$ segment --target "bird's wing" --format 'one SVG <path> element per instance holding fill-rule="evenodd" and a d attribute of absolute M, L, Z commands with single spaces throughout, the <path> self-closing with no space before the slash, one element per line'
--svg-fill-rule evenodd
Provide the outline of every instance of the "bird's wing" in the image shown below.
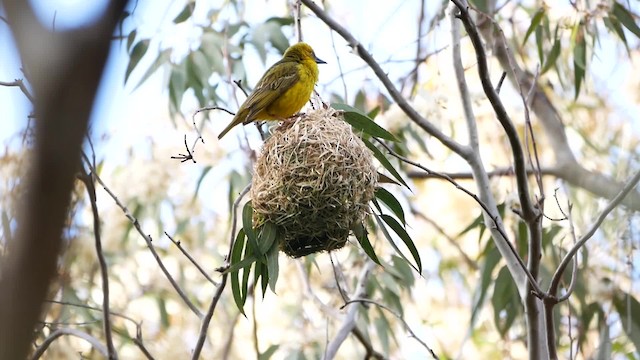
<path fill-rule="evenodd" d="M 298 71 L 297 65 L 289 62 L 284 62 L 273 65 L 272 71 L 268 71 L 259 81 L 251 95 L 247 98 L 245 107 L 250 111 L 244 121 L 244 125 L 256 119 L 255 116 L 271 104 L 295 84 L 300 78 Z"/>

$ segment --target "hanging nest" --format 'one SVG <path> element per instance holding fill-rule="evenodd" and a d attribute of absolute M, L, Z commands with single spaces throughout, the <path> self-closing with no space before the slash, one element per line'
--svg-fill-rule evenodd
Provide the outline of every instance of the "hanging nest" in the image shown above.
<path fill-rule="evenodd" d="M 256 164 L 251 189 L 252 204 L 254 211 L 254 227 L 258 228 L 268 220 L 277 226 L 281 250 L 291 257 L 298 257 L 321 251 L 330 251 L 343 247 L 353 226 L 361 223 L 368 213 L 368 203 L 373 198 L 377 182 L 377 172 L 369 149 L 342 118 L 342 113 L 333 109 L 321 109 L 303 115 L 293 123 L 284 123 L 265 143 Z"/>

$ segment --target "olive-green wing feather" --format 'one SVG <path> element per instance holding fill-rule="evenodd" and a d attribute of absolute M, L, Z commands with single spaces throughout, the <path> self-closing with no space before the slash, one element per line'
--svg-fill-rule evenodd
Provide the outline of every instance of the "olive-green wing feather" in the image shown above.
<path fill-rule="evenodd" d="M 257 115 L 280 97 L 296 83 L 299 81 L 298 66 L 296 62 L 283 62 L 274 65 L 265 75 L 258 83 L 252 93 L 242 106 L 249 111 L 246 117 L 243 121 L 243 125 L 249 123 L 255 120 Z"/>
<path fill-rule="evenodd" d="M 298 67 L 296 62 L 280 60 L 269 69 L 258 82 L 254 90 L 241 106 L 231 123 L 219 134 L 218 139 L 222 138 L 229 130 L 240 123 L 247 124 L 255 120 L 257 115 L 277 99 L 295 84 L 299 80 Z"/>

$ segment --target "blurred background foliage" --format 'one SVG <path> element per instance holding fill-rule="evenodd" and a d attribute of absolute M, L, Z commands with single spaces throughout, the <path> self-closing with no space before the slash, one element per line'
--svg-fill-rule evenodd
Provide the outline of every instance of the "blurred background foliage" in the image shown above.
<path fill-rule="evenodd" d="M 109 140 L 127 132 L 126 120 L 116 133 L 93 133 L 100 177 L 149 234 L 161 260 L 195 307 L 204 313 L 221 278 L 217 271 L 229 250 L 231 208 L 240 191 L 250 182 L 252 166 L 262 141 L 253 125 L 237 129 L 221 143 L 214 138 L 231 117 L 219 111 L 202 112 L 192 117 L 197 108 L 219 106 L 234 111 L 245 96 L 239 88 L 250 91 L 265 68 L 272 64 L 297 37 L 295 2 L 187 1 L 166 8 L 158 31 L 143 31 L 149 5 L 143 0 L 124 15 L 115 47 L 126 53 L 126 66 L 118 75 L 133 94 L 153 85 L 155 93 L 132 118 L 138 127 L 124 145 L 119 159 L 99 151 Z M 513 281 L 484 224 L 479 205 L 446 181 L 424 177 L 413 168 L 388 155 L 387 159 L 408 187 L 386 183 L 381 188 L 398 201 L 389 200 L 378 210 L 401 221 L 422 259 L 421 275 L 394 250 L 386 237 L 410 254 L 397 236 L 373 229 L 368 236 L 381 264 L 366 281 L 367 297 L 387 307 L 359 306 L 357 330 L 339 351 L 338 358 L 427 358 L 430 354 L 413 336 L 427 343 L 440 358 L 526 358 L 526 338 L 523 309 Z M 621 181 L 639 170 L 640 98 L 634 67 L 639 58 L 638 3 L 575 1 L 519 1 L 472 1 L 476 9 L 493 14 L 520 66 L 535 76 L 562 117 L 572 153 L 584 167 Z M 294 260 L 281 255 L 276 292 L 248 291 L 243 317 L 238 310 L 230 289 L 225 291 L 208 331 L 203 358 L 322 359 L 327 342 L 335 335 L 345 313 L 343 293 L 352 295 L 368 257 L 353 236 L 345 249 Z M 640 358 L 639 218 L 636 211 L 619 206 L 580 253 L 575 290 L 569 301 L 556 307 L 558 345 L 563 358 Z M 366 3 L 324 2 L 325 9 L 361 39 L 411 104 L 439 129 L 464 142 L 466 130 L 452 68 L 447 1 L 425 1 L 385 3 L 387 23 L 363 10 Z M 142 358 L 139 340 L 156 359 L 187 358 L 197 339 L 200 323 L 164 276 L 140 234 L 105 192 L 97 188 L 104 250 L 108 264 L 116 348 L 123 359 Z M 476 192 L 466 163 L 407 119 L 363 62 L 351 52 L 349 46 L 302 6 L 301 27 L 304 38 L 329 65 L 322 65 L 317 91 L 323 102 L 347 104 L 369 116 L 399 139 L 390 148 L 400 155 L 456 178 L 461 186 Z M 66 251 L 60 259 L 58 282 L 52 287 L 38 342 L 59 327 L 77 328 L 103 339 L 99 309 L 102 299 L 99 269 L 95 257 L 91 209 L 82 184 L 78 183 L 66 233 Z M 548 172 L 543 178 L 546 198 L 541 281 L 545 286 L 572 242 L 569 222 L 562 219 L 571 201 L 573 226 L 579 237 L 590 225 L 607 201 Z M 463 56 L 479 130 L 482 155 L 488 170 L 511 167 L 510 147 L 477 80 L 475 55 L 468 39 L 462 38 Z M 0 160 L 3 244 L 11 238 L 30 149 L 28 125 L 19 136 L 21 147 L 6 147 Z M 517 250 L 526 257 L 527 229 L 513 210 L 518 208 L 515 179 L 508 175 L 491 177 L 491 188 Z M 51 345 L 44 358 L 100 358 L 90 344 L 74 337 L 63 337 Z M 524 133 L 524 111 L 518 90 L 506 82 L 500 93 L 520 131 Z M 556 156 L 543 134 L 535 138 L 544 171 Z M 197 161 L 180 162 L 169 158 L 184 151 L 183 138 Z M 396 28 L 389 24 L 406 24 L 395 44 L 385 41 Z M 179 249 L 187 251 L 212 279 L 207 279 Z M 491 67 L 496 82 L 503 69 L 493 60 Z M 395 178 L 381 158 L 380 172 Z M 544 134 L 537 120 L 532 121 L 534 133 Z M 569 284 L 572 272 L 566 271 L 564 286 Z M 370 217 L 370 230 L 378 227 Z"/>

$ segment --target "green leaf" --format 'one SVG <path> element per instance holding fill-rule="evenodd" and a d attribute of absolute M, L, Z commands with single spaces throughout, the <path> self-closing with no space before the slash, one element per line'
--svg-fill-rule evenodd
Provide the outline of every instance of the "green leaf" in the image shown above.
<path fill-rule="evenodd" d="M 553 45 L 547 56 L 547 57 L 541 72 L 543 74 L 552 68 L 555 64 L 560 54 L 561 46 L 561 39 L 556 37 Z"/>
<path fill-rule="evenodd" d="M 622 5 L 618 2 L 615 2 L 611 13 L 630 31 L 640 39 L 640 28 L 635 22 L 633 15 Z"/>
<path fill-rule="evenodd" d="M 235 303 L 241 313 L 246 316 L 243 309 L 244 303 L 242 297 L 242 293 L 240 287 L 239 276 L 239 272 L 240 266 L 236 269 L 232 269 L 234 265 L 239 265 L 246 237 L 244 231 L 240 229 L 236 237 L 233 247 L 230 260 L 231 266 L 227 271 L 230 272 L 230 276 L 232 292 Z"/>
<path fill-rule="evenodd" d="M 356 238 L 365 252 L 369 257 L 373 261 L 378 265 L 382 265 L 379 260 L 374 250 L 372 245 L 369 240 L 367 231 L 362 223 L 353 226 L 353 231 Z"/>
<path fill-rule="evenodd" d="M 546 13 L 545 8 L 541 7 L 535 14 L 532 19 L 528 29 L 527 30 L 522 44 L 524 45 L 531 34 L 534 31 L 539 27 L 540 23 L 544 17 Z"/>
<path fill-rule="evenodd" d="M 252 205 L 250 200 L 244 205 L 242 214 L 243 228 L 249 240 L 252 245 L 253 249 L 259 249 L 257 238 L 255 232 L 253 228 L 253 210 Z"/>
<path fill-rule="evenodd" d="M 474 328 L 479 315 L 484 303 L 489 286 L 492 284 L 494 279 L 493 272 L 501 258 L 499 251 L 493 241 L 488 241 L 485 250 L 485 260 L 482 265 L 480 272 L 481 272 L 481 280 L 478 288 L 474 294 L 474 299 L 471 312 L 470 330 Z"/>
<path fill-rule="evenodd" d="M 171 53 L 171 49 L 165 49 L 159 53 L 156 59 L 153 63 L 147 70 L 141 78 L 135 87 L 134 90 L 140 86 L 163 65 L 169 61 Z"/>
<path fill-rule="evenodd" d="M 137 29 L 135 29 L 131 31 L 127 37 L 127 41 L 126 46 L 127 51 L 130 51 L 131 47 L 131 46 L 135 40 L 135 39 L 137 35 Z"/>
<path fill-rule="evenodd" d="M 422 265 L 419 253 L 413 241 L 406 231 L 404 227 L 396 220 L 392 217 L 385 214 L 381 214 L 380 216 L 385 223 L 396 233 L 405 244 L 411 253 L 418 268 L 418 273 L 422 274 Z"/>
<path fill-rule="evenodd" d="M 212 168 L 212 166 L 211 165 L 207 165 L 201 172 L 196 184 L 196 188 L 192 200 L 194 200 L 196 199 L 199 192 L 200 187 L 203 180 L 207 174 Z"/>
<path fill-rule="evenodd" d="M 277 236 L 277 226 L 268 220 L 266 223 L 261 226 L 258 236 L 259 253 L 263 255 L 266 254 L 272 247 L 274 243 Z M 275 247 L 278 248 L 277 244 Z"/>
<path fill-rule="evenodd" d="M 276 351 L 278 350 L 279 346 L 280 345 L 271 345 L 266 351 L 262 353 L 258 356 L 258 360 L 269 360 Z"/>
<path fill-rule="evenodd" d="M 616 310 L 620 315 L 620 325 L 623 329 L 629 339 L 634 345 L 637 353 L 640 353 L 640 302 L 630 294 L 619 290 L 613 300 L 613 303 Z"/>
<path fill-rule="evenodd" d="M 410 266 L 406 262 L 396 255 L 392 255 L 392 265 L 394 265 L 390 268 L 394 270 L 394 274 L 398 279 L 398 283 L 408 289 L 409 289 L 413 286 L 415 282 L 415 278 Z"/>
<path fill-rule="evenodd" d="M 175 112 L 179 112 L 180 110 L 183 96 L 186 89 L 187 82 L 186 67 L 184 63 L 176 65 L 174 65 L 171 70 L 171 73 L 169 77 L 169 90 L 170 104 L 172 105 Z"/>
<path fill-rule="evenodd" d="M 387 190 L 381 187 L 377 187 L 375 191 L 375 197 L 382 201 L 393 213 L 402 223 L 404 225 L 406 225 L 405 217 L 403 209 L 400 203 L 393 194 L 392 194 Z"/>
<path fill-rule="evenodd" d="M 586 43 L 584 39 L 584 30 L 582 25 L 580 24 L 577 31 L 575 39 L 575 43 L 573 51 L 574 67 L 574 73 L 575 95 L 574 99 L 577 99 L 580 92 L 581 85 L 584 79 L 586 66 Z"/>
<path fill-rule="evenodd" d="M 359 110 L 346 104 L 334 103 L 330 106 L 335 109 L 344 111 L 344 120 L 351 125 L 355 130 L 360 131 L 369 135 L 380 138 L 396 142 L 399 140 L 396 137 L 377 124 L 370 118 Z"/>
<path fill-rule="evenodd" d="M 492 298 L 492 303 L 494 310 L 494 322 L 500 334 L 504 336 L 513 324 L 520 311 L 520 303 L 517 288 L 506 266 L 503 266 L 499 272 L 495 282 L 494 290 Z"/>
<path fill-rule="evenodd" d="M 262 274 L 261 285 L 263 298 L 263 300 L 266 293 L 266 289 L 267 289 L 269 283 L 270 275 L 268 271 L 268 265 L 261 262 L 260 262 L 256 264 L 256 266 L 260 265 Z"/>
<path fill-rule="evenodd" d="M 196 5 L 195 1 L 189 1 L 185 6 L 181 12 L 176 17 L 173 21 L 176 24 L 183 22 L 189 18 L 192 14 L 194 10 Z"/>
<path fill-rule="evenodd" d="M 125 84 L 128 78 L 141 59 L 147 51 L 150 43 L 150 39 L 143 39 L 136 44 L 133 48 L 130 53 L 130 58 L 125 74 Z"/>
<path fill-rule="evenodd" d="M 393 177 L 410 190 L 408 185 L 393 166 L 390 162 L 378 148 L 368 140 L 364 138 L 361 139 L 367 147 L 373 152 L 375 158 L 379 161 L 382 166 L 390 172 Z"/>
<path fill-rule="evenodd" d="M 278 279 L 279 267 L 279 248 L 276 244 L 270 248 L 267 254 L 267 265 L 269 280 L 268 278 L 268 283 L 271 291 L 275 293 L 276 284 Z"/>
<path fill-rule="evenodd" d="M 389 242 L 396 252 L 408 264 L 417 272 L 419 272 L 419 269 L 413 265 L 400 249 L 398 247 L 388 231 L 384 223 L 378 214 L 373 213 L 375 219 L 381 231 L 387 240 Z"/>
<path fill-rule="evenodd" d="M 623 29 L 620 23 L 616 17 L 615 17 L 609 16 L 611 17 L 605 17 L 603 18 L 603 22 L 607 28 L 614 32 L 617 36 L 621 39 L 625 46 L 628 54 L 630 53 L 630 49 L 629 49 L 627 40 Z"/>
<path fill-rule="evenodd" d="M 251 270 L 251 263 L 257 262 L 253 254 L 255 253 L 255 249 L 252 245 L 251 242 L 247 242 L 244 252 L 244 259 L 250 259 L 254 258 L 254 260 L 247 266 L 243 268 L 242 286 L 241 287 L 242 303 L 245 304 L 247 299 L 248 291 L 248 286 L 249 278 Z M 254 266 L 257 267 L 258 263 Z"/>

